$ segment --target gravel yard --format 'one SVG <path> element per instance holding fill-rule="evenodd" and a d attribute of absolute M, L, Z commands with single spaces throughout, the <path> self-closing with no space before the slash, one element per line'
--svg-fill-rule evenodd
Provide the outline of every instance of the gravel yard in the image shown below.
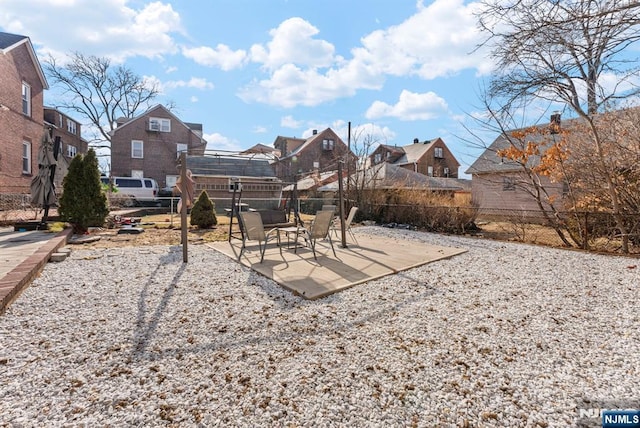
<path fill-rule="evenodd" d="M 636 305 L 640 296 L 640 260 L 486 240 L 362 226 L 355 233 L 401 236 L 434 244 L 467 248 L 469 252 L 358 286 L 318 301 L 307 301 L 290 294 L 276 284 L 203 245 L 190 245 L 188 264 L 183 264 L 180 246 L 100 248 L 75 247 L 66 262 L 48 264 L 42 274 L 0 318 L 0 426 L 303 426 L 424 427 L 441 426 L 560 427 L 575 426 L 581 399 L 628 400 L 640 398 L 640 311 Z"/>

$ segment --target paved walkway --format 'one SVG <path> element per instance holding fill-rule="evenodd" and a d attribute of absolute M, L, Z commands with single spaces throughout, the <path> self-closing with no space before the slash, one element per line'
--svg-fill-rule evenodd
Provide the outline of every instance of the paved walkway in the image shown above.
<path fill-rule="evenodd" d="M 30 283 L 41 271 L 53 253 L 66 244 L 73 230 L 67 229 L 57 234 L 41 231 L 14 231 L 14 227 L 0 227 L 0 314 L 3 314 L 11 302 L 16 299 L 22 290 L 27 287 Z"/>

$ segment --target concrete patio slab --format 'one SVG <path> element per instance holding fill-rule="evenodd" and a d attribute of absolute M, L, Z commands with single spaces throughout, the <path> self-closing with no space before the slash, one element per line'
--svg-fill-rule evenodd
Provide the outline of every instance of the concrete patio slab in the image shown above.
<path fill-rule="evenodd" d="M 307 299 L 318 299 L 368 281 L 443 259 L 449 258 L 467 251 L 466 249 L 430 245 L 419 242 L 363 235 L 358 235 L 358 244 L 348 243 L 348 247 L 343 249 L 339 243 L 334 242 L 337 258 L 333 254 L 328 241 L 319 241 L 316 247 L 317 259 L 316 261 L 310 248 L 299 246 L 295 252 L 293 248 L 289 248 L 285 245 L 278 247 L 275 240 L 270 241 L 265 253 L 264 261 L 260 264 L 260 254 L 257 241 L 248 241 L 246 249 L 240 258 L 241 240 L 209 243 L 207 245 L 280 284 L 284 288 Z"/>

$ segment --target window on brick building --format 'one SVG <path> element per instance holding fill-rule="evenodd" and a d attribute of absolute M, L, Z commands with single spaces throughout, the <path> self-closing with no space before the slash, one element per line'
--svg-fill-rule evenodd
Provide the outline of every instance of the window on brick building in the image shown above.
<path fill-rule="evenodd" d="M 171 123 L 170 119 L 158 118 L 151 117 L 149 120 L 149 130 L 153 131 L 166 132 L 171 132 Z"/>
<path fill-rule="evenodd" d="M 77 132 L 77 125 L 74 121 L 67 119 L 67 131 L 70 133 L 75 135 Z"/>
<path fill-rule="evenodd" d="M 188 145 L 186 144 L 181 143 L 177 143 L 176 147 L 177 157 L 179 158 L 181 153 L 184 152 L 188 152 Z"/>
<path fill-rule="evenodd" d="M 71 145 L 67 145 L 67 157 L 71 157 L 71 158 L 75 157 L 77 153 L 77 149 L 75 146 Z"/>
<path fill-rule="evenodd" d="M 26 82 L 22 82 L 22 108 L 23 114 L 27 116 L 31 116 L 31 87 Z"/>
<path fill-rule="evenodd" d="M 142 159 L 144 157 L 143 148 L 143 141 L 139 140 L 132 140 L 131 143 L 131 157 L 134 158 L 138 158 Z"/>
<path fill-rule="evenodd" d="M 434 154 L 435 158 L 440 158 L 440 159 L 444 157 L 443 154 L 443 148 L 439 147 L 435 147 L 434 150 Z"/>
<path fill-rule="evenodd" d="M 31 143 L 29 142 L 23 142 L 22 166 L 22 173 L 25 174 L 31 174 Z"/>

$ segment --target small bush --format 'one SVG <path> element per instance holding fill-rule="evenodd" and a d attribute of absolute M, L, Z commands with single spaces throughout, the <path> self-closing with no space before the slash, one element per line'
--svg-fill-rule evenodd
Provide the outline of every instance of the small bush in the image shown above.
<path fill-rule="evenodd" d="M 214 211 L 215 206 L 208 196 L 207 192 L 203 190 L 198 199 L 191 210 L 190 223 L 202 229 L 210 228 L 217 224 L 217 218 Z"/>
<path fill-rule="evenodd" d="M 478 210 L 473 202 L 457 200 L 449 194 L 439 194 L 431 191 L 409 190 L 376 190 L 369 196 L 374 205 L 374 212 L 370 213 L 370 217 L 377 222 L 407 224 L 434 232 L 461 233 L 475 229 L 475 221 Z"/>
<path fill-rule="evenodd" d="M 72 224 L 76 233 L 83 233 L 91 226 L 102 227 L 109 211 L 105 194 L 102 190 L 97 158 L 94 150 L 90 149 L 85 156 L 77 155 L 70 164 L 67 175 L 63 178 L 63 192 L 59 202 L 59 213 L 62 220 Z"/>

